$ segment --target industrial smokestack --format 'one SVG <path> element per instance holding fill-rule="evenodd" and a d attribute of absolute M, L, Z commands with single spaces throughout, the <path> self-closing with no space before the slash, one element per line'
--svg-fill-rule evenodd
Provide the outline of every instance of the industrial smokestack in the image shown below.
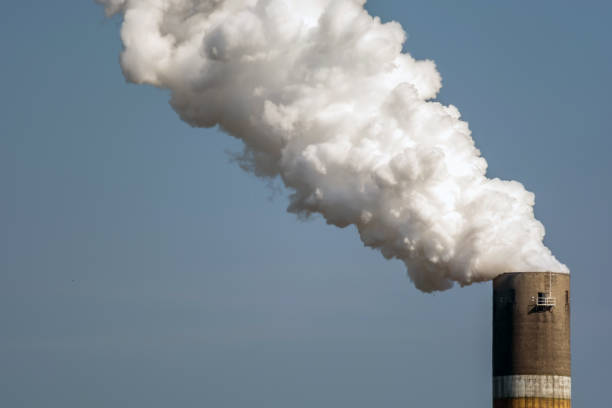
<path fill-rule="evenodd" d="M 571 392 L 570 323 L 570 274 L 560 273 L 523 272 L 525 273 L 504 273 L 493 280 L 493 407 L 567 408 L 571 407 Z"/>

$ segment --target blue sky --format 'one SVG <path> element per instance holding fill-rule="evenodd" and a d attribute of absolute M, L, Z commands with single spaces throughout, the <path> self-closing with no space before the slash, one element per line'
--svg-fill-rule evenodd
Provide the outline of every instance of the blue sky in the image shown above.
<path fill-rule="evenodd" d="M 119 20 L 106 20 L 100 7 L 89 1 L 58 3 L 27 1 L 6 4 L 0 29 L 3 54 L 0 135 L 0 327 L 0 405 L 11 407 L 240 407 L 244 406 L 299 407 L 441 406 L 451 403 L 475 407 L 490 406 L 491 284 L 485 283 L 428 296 L 414 289 L 399 262 L 384 261 L 379 254 L 362 246 L 353 228 L 338 230 L 317 219 L 305 223 L 286 213 L 286 192 L 274 192 L 229 161 L 227 152 L 240 149 L 237 141 L 215 130 L 192 129 L 180 121 L 167 104 L 167 92 L 125 83 L 119 68 Z M 370 0 L 370 13 L 401 22 L 409 37 L 405 47 L 414 57 L 434 59 L 445 83 L 438 100 L 456 105 L 470 125 L 477 145 L 489 163 L 489 176 L 518 180 L 536 194 L 536 215 L 547 227 L 546 243 L 572 271 L 572 311 L 573 393 L 575 406 L 601 405 L 607 400 L 602 383 L 612 362 L 609 290 L 612 286 L 610 253 L 610 134 L 612 57 L 609 44 L 611 6 L 606 2 L 451 2 Z"/>

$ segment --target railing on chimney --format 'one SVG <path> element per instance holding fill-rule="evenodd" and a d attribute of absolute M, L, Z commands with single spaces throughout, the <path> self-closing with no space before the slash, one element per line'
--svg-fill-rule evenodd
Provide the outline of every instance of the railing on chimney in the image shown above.
<path fill-rule="evenodd" d="M 551 306 L 551 307 L 556 305 L 556 298 L 551 296 L 538 296 L 536 305 L 539 306 Z"/>
<path fill-rule="evenodd" d="M 549 272 L 549 278 L 544 292 L 538 292 L 538 297 L 532 297 L 532 301 L 533 301 L 536 307 L 548 310 L 552 307 L 556 306 L 556 298 L 552 296 L 552 274 L 553 273 Z"/>

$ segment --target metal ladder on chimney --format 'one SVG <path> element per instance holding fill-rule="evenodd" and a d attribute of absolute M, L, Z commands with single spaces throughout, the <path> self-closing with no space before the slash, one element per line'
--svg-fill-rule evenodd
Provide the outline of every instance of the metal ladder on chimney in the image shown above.
<path fill-rule="evenodd" d="M 552 296 L 552 272 L 548 272 L 549 275 L 547 284 L 545 288 L 545 292 L 538 294 L 537 302 L 537 306 L 552 307 L 556 305 L 556 298 Z"/>

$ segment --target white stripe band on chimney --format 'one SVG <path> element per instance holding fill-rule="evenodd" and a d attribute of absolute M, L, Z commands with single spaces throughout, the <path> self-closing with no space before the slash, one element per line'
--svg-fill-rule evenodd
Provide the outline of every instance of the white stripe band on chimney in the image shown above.
<path fill-rule="evenodd" d="M 571 377 L 566 376 L 546 375 L 512 375 L 508 376 L 497 376 L 493 378 L 493 399 L 531 397 L 544 398 L 571 399 Z"/>

